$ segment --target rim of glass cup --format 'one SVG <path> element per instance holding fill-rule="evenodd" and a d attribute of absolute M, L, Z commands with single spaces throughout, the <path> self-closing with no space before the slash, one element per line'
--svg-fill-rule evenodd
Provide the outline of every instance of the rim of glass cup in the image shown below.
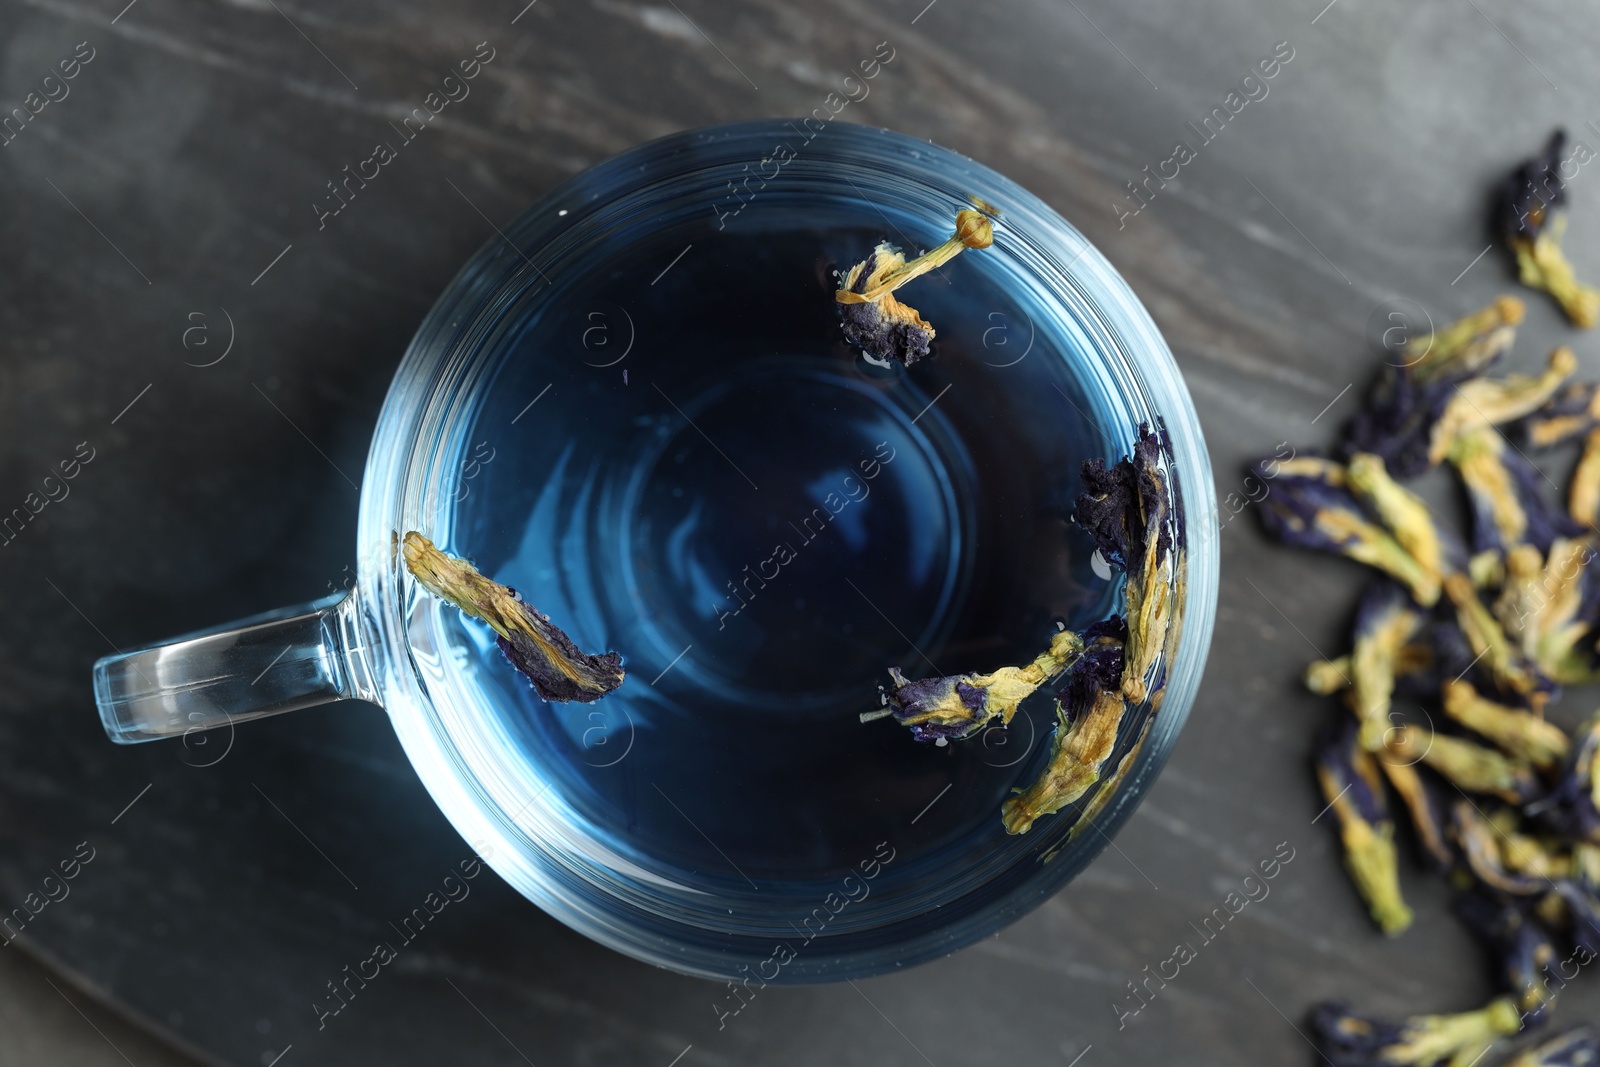
<path fill-rule="evenodd" d="M 427 314 L 402 359 L 377 422 L 361 491 L 358 540 L 358 594 L 375 686 L 410 761 L 445 816 L 500 876 L 543 910 L 596 941 L 636 958 L 689 974 L 722 979 L 771 954 L 772 937 L 686 926 L 679 942 L 662 932 L 661 916 L 631 918 L 593 874 L 593 856 L 572 849 L 553 820 L 524 824 L 541 797 L 531 796 L 521 811 L 490 793 L 511 784 L 481 782 L 470 770 L 471 756 L 443 725 L 425 684 L 432 650 L 412 647 L 411 608 L 415 601 L 398 560 L 396 537 L 422 524 L 449 491 L 460 421 L 484 359 L 476 344 L 502 320 L 539 272 L 573 253 L 597 231 L 658 196 L 696 182 L 718 190 L 782 139 L 795 140 L 796 124 L 764 119 L 687 131 L 641 145 L 599 164 L 547 194 L 470 259 Z M 1074 836 L 1048 864 L 1024 858 L 1038 867 L 1005 894 L 934 928 L 897 940 L 889 927 L 848 943 L 831 939 L 786 969 L 782 981 L 855 978 L 944 955 L 994 932 L 1055 894 L 1106 846 L 1163 766 L 1192 705 L 1209 648 L 1217 591 L 1216 505 L 1208 456 L 1194 408 L 1167 346 L 1139 300 L 1102 254 L 1053 210 L 1015 183 L 964 156 L 888 130 L 835 122 L 807 143 L 791 166 L 801 180 L 825 178 L 827 167 L 848 166 L 875 173 L 884 186 L 924 187 L 957 201 L 978 190 L 1004 205 L 1006 237 L 1014 251 L 1057 284 L 1055 291 L 1125 390 L 1161 416 L 1170 435 L 1188 547 L 1181 636 L 1168 672 L 1165 700 L 1111 800 L 1093 818 L 1098 833 Z"/>

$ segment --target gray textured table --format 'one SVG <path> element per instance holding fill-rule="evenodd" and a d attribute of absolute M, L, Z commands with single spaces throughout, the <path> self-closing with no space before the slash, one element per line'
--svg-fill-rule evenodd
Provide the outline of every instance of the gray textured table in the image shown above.
<path fill-rule="evenodd" d="M 1327 443 L 1373 365 L 1366 324 L 1385 301 L 1407 296 L 1444 321 L 1510 285 L 1505 260 L 1484 250 L 1487 185 L 1558 123 L 1592 139 L 1598 24 L 1557 3 L 1206 0 L 1202 4 L 947 0 L 690 2 L 294 3 L 271 0 L 8 0 L 0 11 L 0 103 L 9 110 L 76 53 L 76 77 L 0 150 L 1 230 L 11 261 L 0 296 L 1 505 L 17 505 L 83 441 L 95 458 L 0 555 L 6 612 L 0 658 L 0 902 L 10 909 L 85 841 L 96 856 L 18 940 L 73 982 L 212 1063 L 360 1063 L 717 1064 L 1306 1063 L 1315 1057 L 1292 1025 L 1315 999 L 1345 994 L 1388 1014 L 1475 1007 L 1490 991 L 1480 954 L 1447 913 L 1445 890 L 1407 865 L 1417 927 L 1394 943 L 1375 936 L 1346 883 L 1305 767 L 1310 737 L 1328 710 L 1294 683 L 1313 646 L 1339 646 L 1356 582 L 1353 568 L 1268 547 L 1247 520 L 1226 530 L 1218 633 L 1207 681 L 1169 770 L 1111 850 L 1071 887 L 1021 923 L 949 960 L 852 986 L 770 990 L 719 1033 L 709 984 L 654 971 L 586 943 L 497 884 L 483 884 L 320 1033 L 310 1003 L 457 859 L 463 846 L 428 801 L 378 709 L 354 704 L 241 727 L 222 762 L 169 745 L 114 750 L 99 733 L 88 686 L 88 665 L 107 650 L 319 595 L 347 579 L 359 471 L 377 406 L 402 347 L 435 294 L 498 222 L 562 179 L 643 138 L 720 120 L 811 111 L 880 40 L 897 58 L 843 119 L 895 127 L 966 152 L 1031 187 L 1095 240 L 1145 300 L 1179 356 L 1208 434 L 1221 494 L 1234 489 L 1240 463 L 1281 442 Z M 474 87 L 321 231 L 312 204 L 481 40 L 497 53 Z M 1283 841 L 1296 851 L 1266 900 L 1252 905 L 1119 1032 L 1114 1003 Z M 1293 60 L 1136 215 L 1124 194 L 1283 40 Z M 1581 270 L 1600 276 L 1600 179 L 1581 173 L 1571 245 Z M 1530 367 L 1566 332 L 1552 308 L 1535 299 L 1517 359 Z M 1565 996 L 1564 1019 L 1600 1016 L 1594 982 Z M 1590 338 L 1576 341 L 1587 377 L 1600 374 L 1600 353 Z"/>

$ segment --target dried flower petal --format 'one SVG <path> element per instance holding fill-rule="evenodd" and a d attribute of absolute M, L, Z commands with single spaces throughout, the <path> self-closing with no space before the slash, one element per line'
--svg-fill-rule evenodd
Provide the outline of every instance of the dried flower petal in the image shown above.
<path fill-rule="evenodd" d="M 1435 867 L 1441 871 L 1448 870 L 1454 865 L 1455 855 L 1448 842 L 1446 810 L 1434 782 L 1415 766 L 1385 758 L 1385 754 L 1379 753 L 1376 760 L 1390 783 L 1401 797 L 1409 814 L 1419 841 Z"/>
<path fill-rule="evenodd" d="M 1451 831 L 1470 870 L 1479 883 L 1507 894 L 1526 896 L 1541 894 L 1550 888 L 1550 880 L 1507 868 L 1502 850 L 1502 831 L 1491 823 L 1471 801 L 1464 798 L 1457 801 L 1452 809 Z"/>
<path fill-rule="evenodd" d="M 1376 760 L 1358 744 L 1354 724 L 1344 723 L 1319 745 L 1316 762 L 1318 780 L 1329 805 L 1339 821 L 1346 868 L 1380 930 L 1392 937 L 1409 927 L 1414 916 L 1403 900 L 1399 883 L 1394 824 L 1390 815 Z"/>
<path fill-rule="evenodd" d="M 1303 457 L 1280 462 L 1273 492 L 1259 507 L 1263 525 L 1270 536 L 1292 546 L 1340 554 L 1382 570 L 1405 585 L 1419 604 L 1429 607 L 1439 599 L 1441 575 L 1420 564 L 1392 535 L 1369 517 L 1348 487 L 1343 466 L 1327 459 Z"/>
<path fill-rule="evenodd" d="M 1508 445 L 1497 429 L 1481 427 L 1458 436 L 1448 455 L 1465 484 L 1473 516 L 1473 545 L 1475 552 L 1492 549 L 1504 552 L 1519 543 L 1531 543 L 1544 552 L 1557 537 L 1575 535 L 1580 529 L 1562 512 L 1546 502 L 1541 490 L 1541 475 L 1524 456 Z"/>
<path fill-rule="evenodd" d="M 1563 345 L 1551 353 L 1545 371 L 1536 376 L 1510 375 L 1503 379 L 1473 378 L 1457 384 L 1429 434 L 1429 463 L 1435 465 L 1444 459 L 1461 435 L 1481 428 L 1496 426 L 1521 418 L 1541 408 L 1577 369 L 1577 359 L 1573 350 Z"/>
<path fill-rule="evenodd" d="M 1600 1067 L 1600 1035 L 1588 1027 L 1577 1027 L 1562 1033 L 1522 1053 L 1503 1067 Z"/>
<path fill-rule="evenodd" d="M 1501 694 L 1520 701 L 1540 714 L 1555 690 L 1554 684 L 1521 649 L 1510 641 L 1489 609 L 1483 604 L 1470 580 L 1463 574 L 1453 574 L 1444 580 L 1444 590 L 1455 608 L 1457 620 L 1481 666 L 1493 679 Z"/>
<path fill-rule="evenodd" d="M 1507 437 L 1523 449 L 1545 449 L 1582 437 L 1600 427 L 1600 382 L 1571 382 L 1566 385 L 1542 407 L 1523 419 L 1507 427 Z"/>
<path fill-rule="evenodd" d="M 1517 546 L 1507 555 L 1504 585 L 1494 611 L 1508 634 L 1554 683 L 1580 684 L 1600 678 L 1600 659 L 1595 650 L 1595 628 L 1600 619 L 1600 560 L 1590 539 L 1559 538 L 1551 543 L 1547 559 L 1532 545 Z"/>
<path fill-rule="evenodd" d="M 1556 892 L 1565 905 L 1566 916 L 1570 924 L 1572 940 L 1578 948 L 1594 957 L 1600 957 L 1600 844 L 1581 843 L 1574 846 L 1569 877 L 1556 881 Z"/>
<path fill-rule="evenodd" d="M 1078 634 L 1064 630 L 1055 634 L 1048 649 L 1024 667 L 1007 666 L 988 673 L 973 673 L 908 681 L 897 667 L 888 669 L 895 688 L 887 692 L 887 712 L 899 723 L 909 727 L 915 740 L 961 739 L 973 735 L 995 719 L 1008 724 L 1023 701 L 1047 681 L 1064 671 L 1084 648 Z M 863 722 L 884 716 L 884 712 L 863 713 Z"/>
<path fill-rule="evenodd" d="M 1356 453 L 1350 457 L 1347 467 L 1347 483 L 1355 494 L 1379 519 L 1395 538 L 1425 570 L 1441 574 L 1448 570 L 1460 569 L 1465 560 L 1465 553 L 1449 534 L 1437 527 L 1429 510 L 1421 499 L 1389 476 L 1381 457 L 1370 453 Z"/>
<path fill-rule="evenodd" d="M 1574 324 L 1587 329 L 1600 321 L 1600 291 L 1578 281 L 1560 246 L 1566 216 L 1557 210 L 1567 201 L 1565 185 L 1558 173 L 1565 144 L 1565 132 L 1559 129 L 1554 132 L 1541 153 L 1523 162 L 1507 177 L 1496 203 L 1497 221 L 1518 264 L 1521 282 L 1552 294 Z"/>
<path fill-rule="evenodd" d="M 879 244 L 868 258 L 841 274 L 836 298 L 846 339 L 880 361 L 897 360 L 908 366 L 927 356 L 936 331 L 914 309 L 891 296 L 894 290 L 947 262 L 966 248 L 985 249 L 993 243 L 992 221 L 981 211 L 965 209 L 957 213 L 955 232 L 949 240 L 909 262 L 891 244 Z"/>
<path fill-rule="evenodd" d="M 1565 759 L 1570 749 L 1570 739 L 1559 727 L 1523 709 L 1499 704 L 1480 695 L 1470 683 L 1453 680 L 1445 685 L 1442 696 L 1444 709 L 1451 718 L 1493 742 L 1508 755 L 1542 770 L 1552 769 Z"/>
<path fill-rule="evenodd" d="M 1510 348 L 1523 313 L 1522 302 L 1504 296 L 1487 307 L 1434 334 L 1419 336 L 1407 344 L 1402 365 L 1386 364 L 1363 406 L 1347 425 L 1342 450 L 1344 455 L 1366 452 L 1381 456 L 1392 476 L 1409 479 L 1436 463 L 1429 455 L 1433 429 L 1456 394 L 1456 384 L 1482 374 Z"/>
<path fill-rule="evenodd" d="M 840 305 L 841 324 L 846 340 L 881 362 L 897 361 L 909 366 L 928 356 L 936 331 L 915 309 L 899 301 L 890 293 L 874 301 Z M 905 265 L 904 255 L 887 243 L 879 245 L 866 260 L 853 266 L 841 279 L 841 291 L 859 294 L 880 286 L 886 278 Z"/>
<path fill-rule="evenodd" d="M 1410 763 L 1423 762 L 1464 791 L 1494 795 L 1514 804 L 1528 803 L 1544 792 L 1528 766 L 1513 761 L 1499 752 L 1460 738 L 1432 732 L 1418 726 L 1407 725 L 1394 728 L 1386 739 L 1387 757 Z"/>
<path fill-rule="evenodd" d="M 1600 713 L 1595 713 L 1573 738 L 1573 747 L 1553 789 L 1546 797 L 1529 807 L 1528 813 L 1538 817 L 1567 840 L 1600 844 Z"/>
<path fill-rule="evenodd" d="M 1409 339 L 1403 349 L 1401 366 L 1416 382 L 1427 383 L 1442 380 L 1461 380 L 1482 374 L 1513 345 L 1516 328 L 1525 318 L 1525 305 L 1518 297 L 1503 294 L 1485 307 L 1463 317 L 1444 329 Z"/>
<path fill-rule="evenodd" d="M 1109 467 L 1099 458 L 1085 462 L 1080 473 L 1085 488 L 1076 501 L 1072 519 L 1092 535 L 1102 557 L 1111 565 L 1128 574 L 1125 590 L 1128 633 L 1123 691 L 1132 702 L 1144 701 L 1148 692 L 1147 676 L 1161 654 L 1167 633 L 1173 601 L 1171 557 L 1173 544 L 1166 473 L 1161 464 L 1162 440 L 1146 425 L 1141 425 L 1132 455 Z"/>
<path fill-rule="evenodd" d="M 1071 841 L 1084 831 L 1092 827 L 1099 814 L 1119 793 L 1119 787 L 1133 768 L 1155 721 L 1154 716 L 1147 718 L 1138 738 L 1109 774 L 1103 774 L 1092 798 L 1081 810 L 1078 818 L 1069 832 L 1066 840 Z"/>
<path fill-rule="evenodd" d="M 1120 619 L 1112 619 L 1085 632 L 1085 649 L 1072 667 L 1058 702 L 1058 717 L 1047 765 L 1035 781 L 1006 800 L 1002 806 L 1002 821 L 1009 834 L 1025 833 L 1038 818 L 1055 813 L 1080 798 L 1100 779 L 1101 769 L 1115 747 L 1118 731 L 1128 705 L 1122 689 L 1125 672 L 1123 635 L 1127 632 Z"/>
<path fill-rule="evenodd" d="M 1453 1015 L 1411 1016 L 1399 1024 L 1356 1013 L 1344 1002 L 1327 1002 L 1314 1008 L 1311 1019 L 1317 1048 L 1333 1067 L 1428 1067 L 1448 1060 L 1452 1067 L 1469 1067 L 1502 1037 L 1517 1033 L 1521 1025 L 1520 1014 L 1511 998 L 1498 998 L 1481 1010 Z"/>
<path fill-rule="evenodd" d="M 521 599 L 515 590 L 484 577 L 466 561 L 447 556 L 422 534 L 412 530 L 403 537 L 403 554 L 406 567 L 425 589 L 471 616 L 486 622 L 497 633 L 497 643 L 509 661 L 531 681 L 541 698 L 550 702 L 591 702 L 620 686 L 625 677 L 618 652 L 588 655 L 546 617 Z"/>
<path fill-rule="evenodd" d="M 1360 725 L 1359 742 L 1369 753 L 1382 747 L 1384 735 L 1391 727 L 1390 712 L 1401 650 L 1417 632 L 1422 622 L 1422 617 L 1401 587 L 1390 581 L 1379 581 L 1369 586 L 1358 608 L 1351 661 L 1351 687 L 1347 700 Z"/>
<path fill-rule="evenodd" d="M 1557 993 L 1545 976 L 1559 959 L 1556 947 L 1548 931 L 1522 908 L 1514 904 L 1494 900 L 1479 892 L 1471 892 L 1457 899 L 1456 912 L 1463 922 L 1487 942 L 1498 961 L 1502 983 L 1518 1007 L 1524 1026 L 1537 1026 L 1544 1023 Z"/>

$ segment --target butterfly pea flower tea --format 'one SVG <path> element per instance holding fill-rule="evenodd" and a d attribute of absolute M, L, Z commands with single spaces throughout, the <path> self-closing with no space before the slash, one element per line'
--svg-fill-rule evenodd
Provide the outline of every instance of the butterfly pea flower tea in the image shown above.
<path fill-rule="evenodd" d="M 428 314 L 395 374 L 362 476 L 356 588 L 323 601 L 101 662 L 95 680 L 104 723 L 115 740 L 136 742 L 351 697 L 379 704 L 440 810 L 515 890 L 574 929 L 630 956 L 694 975 L 775 983 L 857 978 L 945 955 L 1027 913 L 1081 871 L 1130 815 L 1169 753 L 1197 692 L 1214 615 L 1218 565 L 1214 484 L 1194 411 L 1159 331 L 1110 264 L 1055 212 L 1002 174 L 925 141 L 845 122 L 827 124 L 772 168 L 772 146 L 793 133 L 780 121 L 691 130 L 639 147 L 572 179 L 495 233 Z M 878 848 L 895 857 L 845 909 L 837 888 Z M 765 163 L 766 184 L 729 212 L 726 191 Z M 494 463 L 468 462 L 481 442 L 494 447 Z"/>

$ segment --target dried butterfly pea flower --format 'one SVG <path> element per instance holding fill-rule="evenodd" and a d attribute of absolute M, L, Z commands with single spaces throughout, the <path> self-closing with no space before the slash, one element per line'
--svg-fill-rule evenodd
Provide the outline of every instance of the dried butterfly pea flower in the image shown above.
<path fill-rule="evenodd" d="M 1448 455 L 1466 487 L 1473 520 L 1473 547 L 1479 552 L 1490 549 L 1504 552 L 1517 543 L 1529 543 L 1545 551 L 1556 537 L 1575 535 L 1580 529 L 1565 514 L 1545 501 L 1540 484 L 1542 477 L 1526 458 L 1508 445 L 1497 429 L 1481 427 L 1458 436 Z"/>
<path fill-rule="evenodd" d="M 1522 418 L 1543 406 L 1576 370 L 1578 365 L 1575 352 L 1563 345 L 1551 352 L 1545 371 L 1535 376 L 1513 374 L 1502 379 L 1474 378 L 1456 384 L 1429 435 L 1428 458 L 1431 465 L 1436 465 L 1447 456 L 1459 437 L 1466 433 L 1486 427 L 1493 427 Z"/>
<path fill-rule="evenodd" d="M 1595 713 L 1574 736 L 1572 749 L 1550 793 L 1528 808 L 1528 813 L 1537 817 L 1568 841 L 1600 844 L 1600 713 Z"/>
<path fill-rule="evenodd" d="M 1446 809 L 1434 781 L 1423 774 L 1416 766 L 1386 758 L 1387 753 L 1378 753 L 1376 759 L 1385 776 L 1400 796 L 1410 816 L 1414 830 L 1428 857 L 1436 868 L 1442 871 L 1454 866 L 1455 854 L 1449 843 Z"/>
<path fill-rule="evenodd" d="M 1512 696 L 1539 714 L 1555 690 L 1554 684 L 1520 648 L 1511 642 L 1489 609 L 1483 604 L 1471 582 L 1464 574 L 1453 574 L 1444 579 L 1444 590 L 1456 610 L 1456 618 L 1481 667 L 1492 679 L 1502 695 Z"/>
<path fill-rule="evenodd" d="M 1465 924 L 1487 942 L 1498 962 L 1501 981 L 1519 1009 L 1524 1026 L 1538 1026 L 1547 1021 L 1549 1007 L 1558 995 L 1545 976 L 1560 958 L 1550 933 L 1524 909 L 1515 904 L 1494 900 L 1480 892 L 1470 892 L 1457 899 L 1456 912 Z"/>
<path fill-rule="evenodd" d="M 487 624 L 497 633 L 497 644 L 512 664 L 529 679 L 541 698 L 549 702 L 591 702 L 622 685 L 625 675 L 618 652 L 595 655 L 583 653 L 564 632 L 520 597 L 515 590 L 484 577 L 467 561 L 447 556 L 422 534 L 412 530 L 403 537 L 403 556 L 407 569 L 428 592 Z"/>
<path fill-rule="evenodd" d="M 1600 530 L 1600 429 L 1594 429 L 1586 434 L 1582 451 L 1572 474 L 1568 490 L 1568 513 L 1572 520 L 1581 527 L 1592 530 Z"/>
<path fill-rule="evenodd" d="M 1431 698 L 1437 691 L 1435 650 L 1425 636 L 1420 635 L 1400 648 L 1394 666 L 1395 694 L 1419 698 Z M 1319 695 L 1333 695 L 1349 688 L 1352 683 L 1352 658 L 1349 654 L 1329 660 L 1315 661 L 1307 666 L 1303 678 L 1308 689 Z"/>
<path fill-rule="evenodd" d="M 1425 570 L 1439 574 L 1458 569 L 1465 563 L 1465 552 L 1452 536 L 1437 526 L 1430 511 L 1421 499 L 1389 476 L 1381 457 L 1370 453 L 1356 453 L 1348 460 L 1346 476 L 1348 484 L 1355 494 L 1379 519 L 1395 538 Z"/>
<path fill-rule="evenodd" d="M 1125 595 L 1128 630 L 1123 690 L 1130 701 L 1142 702 L 1148 694 L 1147 676 L 1159 657 L 1166 638 L 1174 598 L 1172 567 L 1173 533 L 1161 439 L 1145 424 L 1141 424 L 1132 454 L 1109 467 L 1100 459 L 1087 460 L 1080 469 L 1084 491 L 1077 496 L 1072 519 L 1092 535 L 1103 560 L 1126 573 Z"/>
<path fill-rule="evenodd" d="M 1514 804 L 1528 803 L 1543 794 L 1543 788 L 1528 766 L 1516 762 L 1499 752 L 1458 737 L 1437 733 L 1411 724 L 1392 729 L 1385 740 L 1388 753 L 1384 758 L 1410 763 L 1423 762 L 1456 786 L 1468 792 L 1494 795 Z"/>
<path fill-rule="evenodd" d="M 1447 379 L 1457 381 L 1482 374 L 1512 347 L 1516 329 L 1526 315 L 1523 301 L 1512 295 L 1502 295 L 1485 307 L 1465 316 L 1443 329 L 1409 339 L 1402 350 L 1400 368 L 1416 381 L 1426 383 Z"/>
<path fill-rule="evenodd" d="M 1492 741 L 1506 754 L 1541 770 L 1553 769 L 1565 759 L 1570 749 L 1570 740 L 1560 728 L 1522 708 L 1508 707 L 1483 697 L 1467 681 L 1446 682 L 1442 695 L 1444 711 L 1453 719 L 1474 732 Z"/>
<path fill-rule="evenodd" d="M 1596 679 L 1600 660 L 1594 647 L 1596 622 L 1600 620 L 1600 567 L 1590 539 L 1559 538 L 1552 542 L 1547 558 L 1531 545 L 1517 545 L 1506 556 L 1505 581 L 1494 612 L 1510 636 L 1554 683 L 1579 684 Z"/>
<path fill-rule="evenodd" d="M 1506 1063 L 1503 1067 L 1600 1067 L 1600 1035 L 1588 1027 L 1578 1027 L 1562 1033 L 1522 1053 Z"/>
<path fill-rule="evenodd" d="M 1120 785 L 1134 767 L 1155 720 L 1152 716 L 1146 720 L 1138 738 L 1109 774 L 1103 775 L 1098 787 L 1088 803 L 1081 810 L 1079 816 L 1066 837 L 1069 842 L 1094 825 L 1094 822 L 1110 801 L 1118 795 Z"/>
<path fill-rule="evenodd" d="M 1368 401 L 1347 424 L 1341 451 L 1346 455 L 1363 452 L 1381 455 L 1393 477 L 1405 478 L 1420 474 L 1438 461 L 1429 458 L 1433 429 L 1456 394 L 1456 384 L 1483 373 L 1510 348 L 1523 313 L 1521 302 L 1504 296 L 1491 305 L 1434 334 L 1420 336 L 1407 343 L 1402 364 L 1386 364 L 1369 393 Z"/>
<path fill-rule="evenodd" d="M 1561 843 L 1552 838 L 1539 838 L 1520 832 L 1521 818 L 1512 812 L 1510 817 L 1517 823 L 1516 827 L 1508 828 L 1501 826 L 1498 834 L 1501 865 L 1507 872 L 1544 879 L 1548 885 L 1556 879 L 1571 878 L 1573 869 L 1573 855 L 1563 850 Z"/>
<path fill-rule="evenodd" d="M 1083 642 L 1075 632 L 1063 630 L 1053 636 L 1049 648 L 1024 667 L 1007 666 L 988 673 L 973 673 L 908 681 L 897 667 L 888 669 L 895 688 L 887 692 L 887 710 L 863 713 L 863 721 L 889 716 L 909 728 L 915 741 L 957 740 L 973 735 L 996 718 L 1008 725 L 1022 701 L 1069 666 L 1083 650 Z"/>
<path fill-rule="evenodd" d="M 1545 449 L 1582 437 L 1600 427 L 1600 382 L 1570 382 L 1538 410 L 1507 427 L 1507 437 L 1523 449 Z"/>
<path fill-rule="evenodd" d="M 1416 560 L 1390 532 L 1371 519 L 1349 489 L 1343 466 L 1331 460 L 1302 457 L 1280 462 L 1273 493 L 1258 508 L 1266 533 L 1290 546 L 1341 554 L 1387 573 L 1407 587 L 1415 601 L 1429 607 L 1439 599 L 1441 576 Z"/>
<path fill-rule="evenodd" d="M 1570 926 L 1570 935 L 1576 947 L 1593 957 L 1600 957 L 1600 844 L 1579 843 L 1573 847 L 1570 877 L 1556 880 L 1556 892 L 1565 906 L 1565 917 Z"/>
<path fill-rule="evenodd" d="M 1451 832 L 1472 875 L 1479 883 L 1504 893 L 1520 896 L 1541 895 L 1551 887 L 1549 879 L 1507 867 L 1502 849 L 1502 829 L 1497 827 L 1470 801 L 1464 798 L 1456 801 L 1452 809 Z"/>
<path fill-rule="evenodd" d="M 1403 899 L 1400 889 L 1394 827 L 1376 760 L 1357 743 L 1357 733 L 1352 724 L 1345 723 L 1328 735 L 1318 747 L 1316 758 L 1317 776 L 1326 800 L 1339 822 L 1346 869 L 1379 928 L 1389 936 L 1397 935 L 1410 926 L 1413 916 Z"/>
<path fill-rule="evenodd" d="M 1347 694 L 1347 702 L 1360 725 L 1359 742 L 1368 752 L 1381 748 L 1385 732 L 1391 727 L 1390 712 L 1401 650 L 1419 630 L 1424 617 L 1414 606 L 1405 590 L 1393 582 L 1383 580 L 1370 584 L 1358 607 L 1351 656 L 1351 687 Z"/>
<path fill-rule="evenodd" d="M 897 360 L 908 366 L 927 356 L 936 332 L 916 310 L 894 298 L 893 291 L 921 275 L 939 267 L 967 248 L 982 249 L 993 243 L 992 221 L 981 211 L 965 209 L 957 213 L 954 235 L 942 244 L 910 261 L 895 247 L 881 242 L 866 259 L 840 274 L 840 286 L 835 295 L 846 339 L 880 361 Z"/>
<path fill-rule="evenodd" d="M 1565 185 L 1557 171 L 1562 162 L 1566 134 L 1560 128 L 1554 132 L 1542 152 L 1522 162 L 1504 181 L 1496 203 L 1497 222 L 1517 262 L 1521 283 L 1550 293 L 1575 325 L 1588 329 L 1600 321 L 1600 291 L 1579 281 L 1560 247 L 1566 220 L 1564 212 L 1559 210 L 1567 201 Z"/>
<path fill-rule="evenodd" d="M 1046 767 L 1031 784 L 1008 798 L 1001 807 L 1002 821 L 1009 834 L 1025 833 L 1038 818 L 1055 813 L 1080 798 L 1100 780 L 1102 767 L 1112 753 L 1127 705 L 1122 686 L 1125 675 L 1124 637 L 1128 630 L 1118 617 L 1084 631 L 1085 648 L 1071 668 L 1058 701 L 1057 722 Z"/>
<path fill-rule="evenodd" d="M 1333 1067 L 1427 1067 L 1447 1061 L 1453 1067 L 1470 1067 L 1503 1037 L 1517 1033 L 1522 1023 L 1514 1000 L 1502 996 L 1478 1011 L 1449 1015 L 1412 1016 L 1398 1023 L 1356 1013 L 1345 1002 L 1327 1002 L 1312 1009 L 1311 1024 L 1316 1038 L 1315 1045 Z"/>

